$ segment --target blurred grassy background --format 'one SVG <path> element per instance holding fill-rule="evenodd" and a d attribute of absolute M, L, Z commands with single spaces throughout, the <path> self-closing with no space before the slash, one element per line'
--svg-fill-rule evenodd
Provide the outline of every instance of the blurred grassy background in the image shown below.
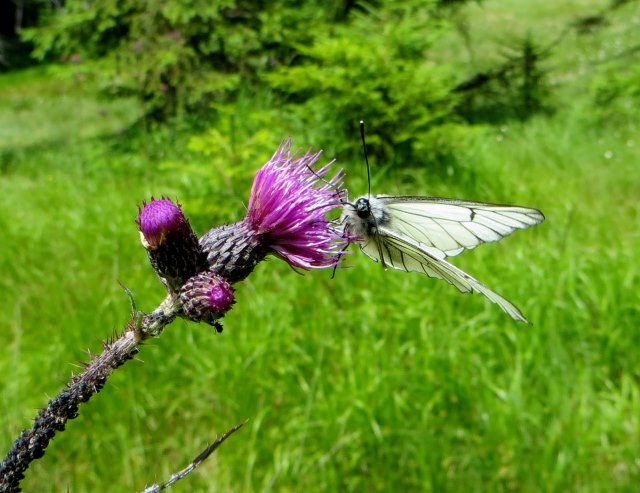
<path fill-rule="evenodd" d="M 44 458 L 33 463 L 23 484 L 25 491 L 133 491 L 165 478 L 186 464 L 219 433 L 248 418 L 250 422 L 189 477 L 173 487 L 173 491 L 474 491 L 633 492 L 640 483 L 640 272 L 638 112 L 633 106 L 620 118 L 613 107 L 595 124 L 589 89 L 597 73 L 591 55 L 615 47 L 640 21 L 637 8 L 623 12 L 588 42 L 571 35 L 548 62 L 563 109 L 524 121 L 486 125 L 467 142 L 463 162 L 437 173 L 416 163 L 391 168 L 376 159 L 375 128 L 369 127 L 374 192 L 420 194 L 519 204 L 540 208 L 548 219 L 540 226 L 458 257 L 454 262 L 518 305 L 534 325 L 517 324 L 480 296 L 461 296 L 452 286 L 416 275 L 384 271 L 355 251 L 333 281 L 327 271 L 298 276 L 276 259 L 261 264 L 248 280 L 237 286 L 238 303 L 225 320 L 221 336 L 206 326 L 177 321 L 109 380 L 108 384 L 52 442 Z M 248 95 L 234 107 L 233 124 L 199 134 L 178 124 L 149 128 L 132 126 L 142 111 L 134 99 L 99 98 L 95 82 L 81 65 L 39 67 L 0 76 L 0 223 L 2 227 L 0 329 L 0 438 L 5 450 L 51 396 L 56 394 L 83 361 L 128 320 L 129 303 L 118 281 L 132 289 L 140 309 L 149 311 L 164 295 L 140 245 L 134 219 L 141 200 L 164 195 L 180 200 L 198 232 L 242 216 L 253 172 L 268 159 L 282 138 L 291 132 L 295 146 L 322 148 L 348 171 L 347 185 L 353 196 L 367 190 L 362 157 L 335 155 L 331 142 L 315 142 L 312 129 L 275 121 L 270 133 L 253 133 L 252 109 L 264 103 L 262 95 Z M 538 29 L 554 39 L 579 6 L 601 7 L 606 2 L 508 2 L 495 0 L 466 5 L 466 20 L 477 54 L 476 67 L 489 62 L 504 39 Z M 455 37 L 438 40 L 440 56 L 467 63 L 463 43 Z M 356 142 L 358 115 L 345 114 Z M 235 143 L 224 132 L 233 127 L 234 135 L 252 134 Z M 216 152 L 204 152 L 214 132 Z"/>

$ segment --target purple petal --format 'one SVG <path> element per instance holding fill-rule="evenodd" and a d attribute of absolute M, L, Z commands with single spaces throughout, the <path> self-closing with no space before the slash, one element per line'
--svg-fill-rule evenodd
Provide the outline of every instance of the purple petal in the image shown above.
<path fill-rule="evenodd" d="M 145 247 L 153 249 L 157 248 L 164 240 L 169 232 L 177 232 L 183 230 L 186 226 L 190 229 L 187 221 L 178 205 L 174 204 L 171 200 L 163 198 L 159 200 L 152 199 L 149 203 L 144 202 L 136 221 L 146 243 Z"/>
<path fill-rule="evenodd" d="M 291 152 L 291 139 L 282 143 L 270 160 L 258 171 L 254 179 L 248 206 L 248 214 L 245 220 L 253 231 L 261 236 L 263 241 L 279 256 L 293 266 L 304 269 L 332 267 L 339 263 L 341 250 L 346 242 L 341 233 L 326 216 L 331 210 L 341 208 L 343 195 L 342 184 L 344 174 L 341 169 L 329 179 L 324 178 L 330 170 L 333 160 L 314 172 L 313 167 L 323 151 L 314 153 L 310 150 L 298 157 L 296 152 Z"/>

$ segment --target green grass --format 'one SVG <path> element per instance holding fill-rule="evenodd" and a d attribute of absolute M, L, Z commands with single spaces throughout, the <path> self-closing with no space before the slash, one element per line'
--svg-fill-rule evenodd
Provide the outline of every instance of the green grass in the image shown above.
<path fill-rule="evenodd" d="M 248 418 L 250 422 L 173 491 L 235 491 L 618 492 L 635 492 L 640 481 L 640 294 L 638 120 L 627 120 L 625 125 L 594 126 L 580 98 L 566 111 L 480 134 L 468 153 L 470 162 L 444 179 L 416 167 L 385 172 L 371 148 L 375 192 L 437 195 L 536 206 L 547 215 L 543 225 L 463 255 L 454 262 L 517 304 L 534 324 L 517 324 L 480 296 L 460 295 L 452 286 L 416 275 L 384 271 L 355 251 L 333 281 L 328 271 L 297 275 L 276 258 L 262 264 L 237 290 L 238 303 L 225 319 L 221 336 L 208 327 L 177 321 L 115 374 L 28 471 L 23 491 L 137 491 L 184 466 L 219 433 Z M 84 350 L 100 351 L 100 343 L 128 320 L 129 303 L 118 282 L 131 288 L 141 309 L 151 310 L 164 293 L 145 257 L 133 219 L 141 199 L 165 194 L 181 200 L 200 233 L 213 224 L 243 214 L 249 186 L 244 178 L 225 194 L 224 172 L 212 169 L 208 180 L 190 173 L 206 159 L 188 152 L 185 136 L 167 129 L 150 134 L 119 133 L 138 114 L 131 102 L 112 102 L 120 108 L 108 125 L 102 118 L 61 118 L 75 113 L 78 98 L 58 98 L 55 88 L 74 85 L 75 76 L 66 70 L 51 78 L 34 71 L 0 77 L 0 127 L 6 136 L 15 108 L 42 97 L 11 139 L 1 139 L 0 224 L 2 228 L 0 328 L 0 437 L 4 450 L 86 358 Z M 348 187 L 355 195 L 365 190 L 363 164 L 342 163 L 349 169 Z M 81 98 L 89 107 L 99 104 L 85 88 Z M 257 151 L 266 161 L 279 142 Z M 48 107 L 56 107 L 57 119 L 46 118 Z M 209 184 L 208 209 L 200 207 Z M 490 17 L 492 2 L 482 2 Z"/>
<path fill-rule="evenodd" d="M 0 149 L 21 148 L 44 143 L 65 141 L 70 139 L 95 137 L 104 134 L 110 135 L 126 128 L 136 118 L 139 113 L 132 101 L 125 99 L 97 99 L 95 95 L 95 85 L 92 81 L 91 71 L 78 66 L 74 69 L 47 66 L 6 74 L 0 80 L 0 90 L 2 101 L 0 111 Z"/>

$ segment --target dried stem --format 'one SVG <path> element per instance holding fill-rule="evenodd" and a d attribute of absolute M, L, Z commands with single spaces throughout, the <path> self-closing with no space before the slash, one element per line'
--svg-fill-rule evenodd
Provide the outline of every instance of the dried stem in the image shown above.
<path fill-rule="evenodd" d="M 78 407 L 100 391 L 111 373 L 139 352 L 139 345 L 146 339 L 160 335 L 166 325 L 172 322 L 180 312 L 181 306 L 174 296 L 169 295 L 153 312 L 146 314 L 137 311 L 132 302 L 133 310 L 132 319 L 126 326 L 122 334 L 114 340 L 105 343 L 103 352 L 87 363 L 84 371 L 72 378 L 70 383 L 37 414 L 31 429 L 23 430 L 0 465 L 0 493 L 20 492 L 19 484 L 32 461 L 43 456 L 50 440 L 54 437 L 55 433 L 64 431 L 67 421 L 78 417 Z"/>
<path fill-rule="evenodd" d="M 227 438 L 241 428 L 246 422 L 246 421 L 235 426 L 224 433 L 202 451 L 187 467 L 171 476 L 168 481 L 162 484 L 155 484 L 145 488 L 142 493 L 156 493 L 165 489 L 171 486 L 181 479 L 185 477 L 194 470 L 212 454 Z"/>

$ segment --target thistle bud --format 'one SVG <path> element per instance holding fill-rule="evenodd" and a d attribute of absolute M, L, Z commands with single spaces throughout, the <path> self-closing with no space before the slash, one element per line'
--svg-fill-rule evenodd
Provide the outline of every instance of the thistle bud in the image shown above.
<path fill-rule="evenodd" d="M 234 288 L 222 277 L 210 271 L 206 271 L 198 274 L 189 279 L 181 288 L 179 292 L 179 298 L 182 303 L 184 315 L 189 319 L 196 322 L 204 322 L 214 326 L 219 331 L 223 330 L 217 321 L 224 316 L 225 313 L 230 310 L 235 301 L 234 294 Z"/>
<path fill-rule="evenodd" d="M 172 291 L 177 291 L 184 282 L 198 272 L 205 269 L 207 265 L 206 258 L 201 249 L 196 236 L 180 208 L 169 199 L 164 198 L 159 200 L 152 199 L 149 203 L 145 202 L 139 212 L 136 222 L 140 230 L 141 241 L 148 253 L 151 264 L 165 284 Z"/>

